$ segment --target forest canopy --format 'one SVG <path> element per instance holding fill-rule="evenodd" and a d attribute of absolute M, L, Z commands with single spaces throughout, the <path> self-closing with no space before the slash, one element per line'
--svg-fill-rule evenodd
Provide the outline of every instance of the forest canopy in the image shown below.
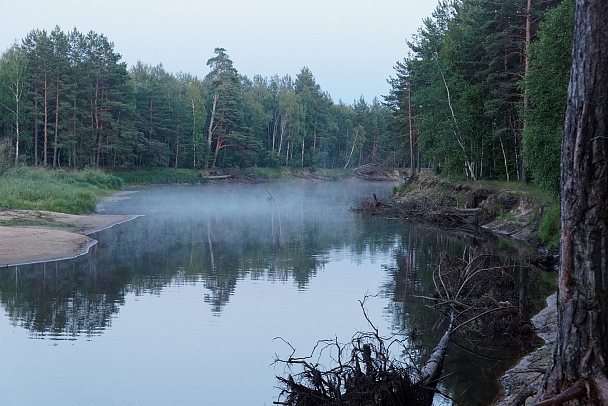
<path fill-rule="evenodd" d="M 393 167 L 431 168 L 448 176 L 475 179 L 533 180 L 549 190 L 555 190 L 559 176 L 559 140 L 563 121 L 572 36 L 573 12 L 572 0 L 501 0 L 495 3 L 479 0 L 440 0 L 436 9 L 407 43 L 410 51 L 403 60 L 396 62 L 394 76 L 387 79 L 392 89 L 381 100 L 365 101 L 363 97 L 351 104 L 335 103 L 316 81 L 312 71 L 305 66 L 294 76 L 250 77 L 240 74 L 226 49 L 217 47 L 206 63 L 210 71 L 203 79 L 184 72 L 172 73 L 140 61 L 129 68 L 106 36 L 94 32 L 64 31 L 58 26 L 50 32 L 34 29 L 22 41 L 9 47 L 0 57 L 0 154 L 11 165 L 23 164 L 49 167 L 122 169 L 144 167 L 171 167 L 197 170 L 233 167 L 271 167 L 346 168 L 372 163 Z"/>

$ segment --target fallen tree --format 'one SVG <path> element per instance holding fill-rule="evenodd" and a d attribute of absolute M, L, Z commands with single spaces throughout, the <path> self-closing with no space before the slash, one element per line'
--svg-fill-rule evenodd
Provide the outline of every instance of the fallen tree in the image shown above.
<path fill-rule="evenodd" d="M 286 360 L 277 359 L 276 361 L 290 367 L 297 365 L 301 366 L 303 371 L 287 377 L 277 377 L 282 387 L 279 400 L 273 404 L 292 406 L 341 405 L 382 405 L 386 406 L 407 404 L 424 405 L 431 405 L 441 373 L 453 326 L 451 322 L 439 343 L 421 368 L 417 368 L 414 363 L 397 359 L 392 354 L 410 352 L 404 341 L 395 337 L 382 337 L 367 315 L 363 300 L 360 306 L 373 332 L 358 332 L 348 344 L 342 344 L 336 340 L 323 340 L 318 342 L 310 356 L 304 357 L 295 357 L 295 348 Z M 321 370 L 318 362 L 311 361 L 316 357 L 320 358 L 324 352 L 332 352 L 335 365 L 327 370 Z M 398 346 L 398 351 L 393 348 Z"/>
<path fill-rule="evenodd" d="M 441 377 L 444 359 L 454 334 L 458 331 L 461 341 L 469 342 L 473 348 L 483 338 L 498 341 L 521 333 L 523 324 L 528 323 L 517 303 L 518 294 L 513 288 L 512 266 L 502 266 L 496 257 L 489 255 L 475 255 L 469 261 L 442 254 L 433 276 L 437 293 L 427 300 L 444 315 L 437 325 L 443 325 L 445 330 L 437 345 L 424 363 L 417 362 L 418 354 L 408 347 L 408 336 L 382 337 L 367 315 L 364 305 L 365 301 L 359 302 L 372 332 L 359 332 L 345 345 L 336 339 L 319 341 L 309 356 L 297 357 L 293 348 L 290 357 L 275 360 L 289 369 L 297 365 L 302 371 L 286 377 L 277 377 L 281 390 L 277 404 L 291 406 L 342 405 L 432 405 L 434 396 L 438 393 L 437 384 Z M 321 365 L 321 358 L 328 356 L 332 361 L 332 366 L 325 370 Z M 533 340 L 533 331 L 529 329 L 529 342 Z"/>

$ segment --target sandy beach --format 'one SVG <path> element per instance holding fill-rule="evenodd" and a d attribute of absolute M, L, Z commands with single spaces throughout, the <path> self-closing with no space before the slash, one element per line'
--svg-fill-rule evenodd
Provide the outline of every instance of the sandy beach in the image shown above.
<path fill-rule="evenodd" d="M 18 210 L 1 210 L 0 215 L 0 228 L 0 267 L 72 258 L 86 253 L 97 241 L 87 235 L 120 223 L 132 220 L 138 216 L 104 215 L 93 214 L 89 215 L 73 215 L 46 211 Z"/>

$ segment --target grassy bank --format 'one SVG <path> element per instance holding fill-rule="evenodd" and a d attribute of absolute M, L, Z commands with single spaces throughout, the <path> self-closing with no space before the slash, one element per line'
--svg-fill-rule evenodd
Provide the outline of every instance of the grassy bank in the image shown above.
<path fill-rule="evenodd" d="M 19 167 L 11 169 L 0 175 L 0 209 L 46 210 L 72 214 L 80 214 L 93 212 L 98 198 L 122 187 L 123 181 L 119 178 L 100 171 L 90 170 L 77 171 L 55 170 L 47 170 L 39 168 Z"/>
<path fill-rule="evenodd" d="M 199 176 L 212 175 L 230 175 L 232 180 L 236 180 L 248 182 L 254 182 L 278 180 L 283 179 L 312 179 L 339 180 L 352 175 L 352 171 L 348 171 L 337 169 L 320 169 L 316 170 L 280 167 L 272 168 L 253 167 L 251 168 L 235 168 L 218 170 L 213 172 L 202 170 L 196 171 L 185 169 L 161 168 L 140 169 L 132 171 L 118 172 L 112 173 L 117 177 L 121 178 L 126 185 L 167 184 L 188 184 L 199 183 L 204 180 Z"/>
<path fill-rule="evenodd" d="M 167 168 L 151 168 L 149 169 L 140 169 L 132 171 L 120 172 L 113 173 L 113 175 L 121 179 L 126 185 L 151 184 L 162 184 L 185 183 L 200 183 L 198 172 L 192 170 Z"/>

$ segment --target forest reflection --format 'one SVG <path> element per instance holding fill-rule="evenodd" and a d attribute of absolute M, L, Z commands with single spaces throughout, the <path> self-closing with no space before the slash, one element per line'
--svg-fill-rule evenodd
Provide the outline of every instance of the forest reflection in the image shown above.
<path fill-rule="evenodd" d="M 367 218 L 348 210 L 362 196 L 387 193 L 388 185 L 353 182 L 348 184 L 282 183 L 267 185 L 246 185 L 165 186 L 141 189 L 132 199 L 111 203 L 101 208 L 113 214 L 144 214 L 135 220 L 95 234 L 99 242 L 88 255 L 70 260 L 7 268 L 0 273 L 0 301 L 12 323 L 27 329 L 33 338 L 71 339 L 102 334 L 118 314 L 128 295 L 160 295 L 167 286 L 202 284 L 206 291 L 204 299 L 213 314 L 220 316 L 230 301 L 239 282 L 246 279 L 274 283 L 293 283 L 300 291 L 306 291 L 311 280 L 330 262 L 346 257 L 355 262 L 379 257 L 386 276 L 380 293 L 387 299 L 386 309 L 394 333 L 410 334 L 421 358 L 435 345 L 441 332 L 441 316 L 426 298 L 434 295 L 432 272 L 441 251 L 464 258 L 483 252 L 500 253 L 506 263 L 513 267 L 517 288 L 521 291 L 519 304 L 525 312 L 533 312 L 542 306 L 544 292 L 552 288 L 552 279 L 520 264 L 527 251 L 526 247 L 465 232 L 447 232 L 422 225 L 381 218 Z M 480 373 L 494 374 L 514 356 L 503 351 L 505 359 L 501 360 L 486 347 L 484 357 L 478 358 L 479 349 L 465 342 L 456 343 L 466 350 L 452 353 L 445 368 L 456 368 L 455 364 L 478 364 Z M 446 377 L 445 387 L 458 387 L 462 373 Z"/>
<path fill-rule="evenodd" d="M 346 251 L 354 257 L 379 250 L 386 252 L 396 245 L 398 224 L 380 219 L 365 219 L 347 209 L 357 204 L 360 196 L 386 192 L 391 186 L 356 182 L 351 184 L 305 184 L 283 183 L 270 186 L 246 185 L 169 186 L 141 189 L 132 200 L 120 201 L 106 205 L 104 212 L 140 214 L 144 216 L 93 235 L 99 241 L 88 255 L 70 260 L 13 267 L 0 274 L 0 300 L 12 321 L 31 331 L 34 336 L 70 336 L 99 334 L 106 327 L 124 302 L 125 295 L 160 294 L 167 285 L 202 283 L 207 290 L 205 299 L 213 312 L 219 315 L 230 299 L 239 280 L 246 278 L 295 283 L 303 291 L 315 275 L 330 259 L 330 251 Z M 270 187 L 274 200 L 268 199 Z"/>

